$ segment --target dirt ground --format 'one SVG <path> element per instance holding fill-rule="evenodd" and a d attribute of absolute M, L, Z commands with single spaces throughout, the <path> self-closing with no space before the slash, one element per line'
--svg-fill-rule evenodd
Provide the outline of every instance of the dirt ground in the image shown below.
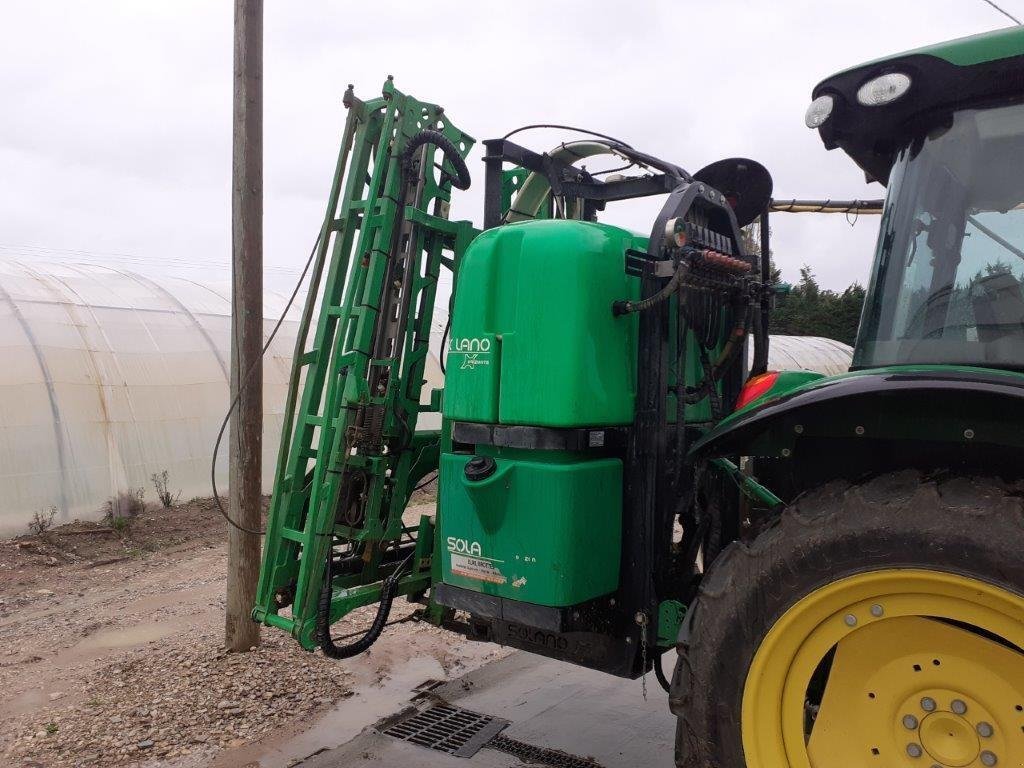
<path fill-rule="evenodd" d="M 304 730 L 321 728 L 332 711 L 345 717 L 345 701 L 357 692 L 365 707 L 365 691 L 386 687 L 395 669 L 411 667 L 430 677 L 451 677 L 505 654 L 500 648 L 478 645 L 419 622 L 393 625 L 368 654 L 342 663 L 303 651 L 284 633 L 264 627 L 261 646 L 251 653 L 229 654 L 222 649 L 227 529 L 210 500 L 196 500 L 167 509 L 150 506 L 127 530 L 117 531 L 101 524 L 76 522 L 39 534 L 0 541 L 0 729 L 0 765 L 29 767 L 74 766 L 256 766 L 262 753 Z M 366 610 L 337 627 L 338 633 L 368 625 Z M 412 613 L 412 605 L 396 600 L 392 619 Z"/>

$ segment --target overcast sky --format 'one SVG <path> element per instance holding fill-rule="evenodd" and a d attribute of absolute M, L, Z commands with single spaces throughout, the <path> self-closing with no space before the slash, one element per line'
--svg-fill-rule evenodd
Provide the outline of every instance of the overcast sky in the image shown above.
<path fill-rule="evenodd" d="M 1007 26 L 1010 22 L 981 0 L 806 1 L 687 0 L 460 2 L 265 2 L 265 229 L 268 284 L 282 283 L 301 266 L 320 223 L 344 118 L 341 95 L 350 81 L 363 99 L 375 96 L 389 73 L 402 91 L 444 105 L 451 120 L 480 141 L 532 122 L 568 122 L 611 134 L 693 171 L 721 157 L 743 155 L 764 162 L 775 178 L 775 197 L 882 197 L 841 152 L 825 152 L 817 135 L 802 124 L 813 84 L 840 69 L 916 46 Z M 232 4 L 226 0 L 7 2 L 0 22 L 0 253 L 28 258 L 125 259 L 151 272 L 197 265 L 214 276 L 230 259 L 230 193 L 232 66 Z M 852 229 L 842 216 L 778 215 L 773 220 L 773 249 L 786 279 L 797 279 L 799 265 L 810 262 L 823 285 L 838 289 L 867 277 L 878 218 L 864 217 Z M 470 159 L 474 187 L 456 198 L 451 215 L 481 223 L 483 176 L 478 145 Z M 646 232 L 659 206 L 654 200 L 618 212 L 611 206 L 603 219 Z M 555 136 L 521 136 L 536 149 L 549 148 Z M 1003 0 L 1008 11 L 1024 15 L 1024 0 Z"/>

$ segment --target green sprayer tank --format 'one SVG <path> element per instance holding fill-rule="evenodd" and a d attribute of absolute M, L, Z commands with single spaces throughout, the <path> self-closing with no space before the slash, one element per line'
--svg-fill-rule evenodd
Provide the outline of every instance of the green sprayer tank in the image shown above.
<path fill-rule="evenodd" d="M 578 221 L 547 220 L 502 226 L 482 233 L 465 253 L 460 269 L 447 360 L 444 408 L 446 422 L 486 432 L 489 427 L 521 427 L 503 430 L 506 445 L 462 442 L 441 457 L 441 521 L 443 582 L 453 586 L 538 605 L 560 607 L 574 605 L 615 591 L 619 582 L 623 469 L 621 459 L 602 457 L 599 445 L 589 444 L 576 451 L 544 446 L 545 435 L 587 434 L 586 429 L 630 424 L 634 420 L 637 316 L 615 317 L 610 309 L 616 300 L 639 297 L 639 281 L 625 273 L 626 250 L 646 248 L 646 240 L 620 228 Z M 517 434 L 531 436 L 530 448 L 515 440 Z"/>

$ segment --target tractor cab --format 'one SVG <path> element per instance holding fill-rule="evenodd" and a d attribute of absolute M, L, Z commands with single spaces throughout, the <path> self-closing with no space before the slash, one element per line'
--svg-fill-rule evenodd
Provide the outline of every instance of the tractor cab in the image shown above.
<path fill-rule="evenodd" d="M 777 373 L 748 383 L 734 412 L 693 447 L 698 456 L 748 455 L 791 459 L 784 470 L 762 464 L 763 477 L 785 498 L 837 476 L 856 477 L 897 466 L 925 469 L 951 465 L 988 471 L 1010 471 L 1015 461 L 1003 448 L 1021 443 L 1001 428 L 1024 415 L 1024 387 L 1017 373 L 1024 372 L 1024 28 L 1017 27 L 920 49 L 843 71 L 817 84 L 804 120 L 818 131 L 827 149 L 843 149 L 871 180 L 887 186 L 875 255 L 849 374 L 829 378 L 797 372 Z M 936 415 L 952 413 L 958 418 L 941 422 Z"/>
<path fill-rule="evenodd" d="M 1024 62 L 1024 30 L 1015 28 L 902 55 L 839 74 L 819 84 L 807 116 L 808 126 L 817 127 L 827 147 L 841 146 L 868 175 L 888 186 L 875 259 L 853 361 L 854 369 L 912 364 L 961 365 L 1024 370 Z M 984 59 L 995 52 L 1004 57 L 994 62 Z"/>

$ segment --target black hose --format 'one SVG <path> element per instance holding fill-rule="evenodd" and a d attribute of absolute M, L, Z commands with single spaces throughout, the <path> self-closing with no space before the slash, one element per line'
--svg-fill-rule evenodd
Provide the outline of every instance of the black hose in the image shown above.
<path fill-rule="evenodd" d="M 671 686 L 669 681 L 666 676 L 662 667 L 662 660 L 664 653 L 662 653 L 657 655 L 653 661 L 654 672 L 659 684 L 666 692 L 670 692 Z"/>
<path fill-rule="evenodd" d="M 400 202 L 393 228 L 390 249 L 391 254 L 397 254 L 403 226 L 405 222 L 405 198 L 406 190 L 413 173 L 414 155 L 419 148 L 428 144 L 434 144 L 451 163 L 455 169 L 455 175 L 452 179 L 452 186 L 463 191 L 469 188 L 471 181 L 469 169 L 455 144 L 440 132 L 428 129 L 419 132 L 411 138 L 400 156 L 400 175 L 399 194 Z M 397 400 L 395 404 L 395 414 L 405 433 L 405 440 L 398 450 L 405 450 L 412 444 L 413 435 Z"/>
<path fill-rule="evenodd" d="M 416 150 L 426 144 L 432 144 L 436 146 L 454 167 L 456 174 L 452 179 L 452 185 L 457 189 L 466 190 L 470 187 L 471 179 L 468 167 L 455 144 L 441 133 L 435 130 L 423 130 L 418 133 L 410 140 L 401 156 L 401 165 L 403 176 L 407 178 L 412 173 L 413 156 Z M 404 193 L 405 183 L 402 183 L 402 190 Z"/>
<path fill-rule="evenodd" d="M 330 617 L 333 586 L 332 569 L 333 551 L 329 548 L 317 609 L 316 630 L 319 645 L 325 656 L 335 659 L 343 659 L 352 657 L 366 651 L 379 638 L 387 624 L 399 579 L 405 565 L 412 556 L 413 551 L 398 565 L 393 573 L 384 580 L 381 592 L 381 597 L 374 620 L 369 629 L 359 639 L 344 645 L 337 645 L 330 635 Z"/>
<path fill-rule="evenodd" d="M 663 302 L 678 290 L 689 269 L 689 264 L 684 262 L 679 265 L 669 282 L 657 293 L 647 298 L 638 301 L 622 300 L 613 303 L 613 314 L 619 316 L 630 313 L 644 311 Z"/>
<path fill-rule="evenodd" d="M 445 349 L 451 328 L 452 317 L 451 312 L 451 307 L 449 307 L 449 312 L 442 336 L 441 343 L 441 348 L 439 354 L 439 362 L 442 374 L 446 374 L 446 362 Z"/>

